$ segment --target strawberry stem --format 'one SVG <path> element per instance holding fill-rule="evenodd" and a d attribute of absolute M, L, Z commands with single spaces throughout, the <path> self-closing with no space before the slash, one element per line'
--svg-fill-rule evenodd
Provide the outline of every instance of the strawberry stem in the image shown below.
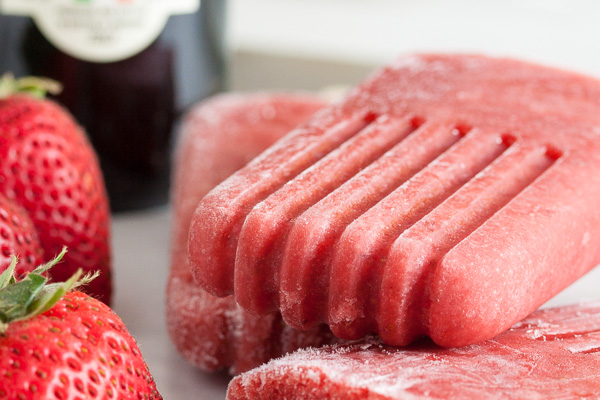
<path fill-rule="evenodd" d="M 28 319 L 45 312 L 52 308 L 64 294 L 75 288 L 86 284 L 98 276 L 98 273 L 82 276 L 81 268 L 70 278 L 64 282 L 48 283 L 48 278 L 43 275 L 63 258 L 67 251 L 65 246 L 61 252 L 52 260 L 38 267 L 24 278 L 18 281 L 14 274 L 17 259 L 13 256 L 10 266 L 0 275 L 0 334 L 4 333 L 11 322 Z"/>
<path fill-rule="evenodd" d="M 5 271 L 1 274 L 0 275 L 0 289 L 3 289 L 10 284 L 14 283 L 15 282 L 14 273 L 18 260 L 16 256 L 12 255 L 11 258 L 11 262 L 10 264 Z"/>
<path fill-rule="evenodd" d="M 12 73 L 6 73 L 0 77 L 0 99 L 7 98 L 18 93 L 25 93 L 38 98 L 44 98 L 47 94 L 58 95 L 62 90 L 62 85 L 58 82 L 51 79 L 39 77 L 25 77 L 16 79 Z"/>

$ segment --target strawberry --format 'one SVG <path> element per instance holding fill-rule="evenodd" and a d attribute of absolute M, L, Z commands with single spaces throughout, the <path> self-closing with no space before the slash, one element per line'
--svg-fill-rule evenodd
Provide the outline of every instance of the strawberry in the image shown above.
<path fill-rule="evenodd" d="M 96 155 L 84 133 L 65 109 L 41 96 L 45 88 L 56 89 L 53 83 L 33 78 L 14 79 L 6 75 L 0 81 L 0 193 L 16 202 L 27 211 L 36 229 L 46 257 L 59 252 L 63 245 L 69 246 L 70 250 L 63 263 L 53 271 L 53 279 L 65 280 L 81 267 L 84 271 L 100 270 L 101 275 L 89 287 L 90 293 L 109 304 L 111 292 L 109 234 L 109 209 L 103 181 Z"/>
<path fill-rule="evenodd" d="M 32 271 L 36 266 L 42 262 L 43 256 L 43 252 L 35 229 L 33 223 L 24 209 L 0 194 L 0 272 L 4 271 L 10 265 L 11 259 L 11 255 L 15 254 L 19 256 L 22 260 L 17 269 L 17 275 L 21 276 L 28 272 Z"/>
<path fill-rule="evenodd" d="M 42 274 L 57 263 L 64 254 L 64 249 L 56 259 L 36 269 L 20 281 L 13 276 L 16 260 L 0 277 L 0 399 L 161 399 L 160 395 L 144 361 L 137 345 L 118 316 L 105 304 L 81 292 L 68 292 L 93 278 L 88 276 L 81 278 L 81 270 L 65 282 L 49 284 Z"/>

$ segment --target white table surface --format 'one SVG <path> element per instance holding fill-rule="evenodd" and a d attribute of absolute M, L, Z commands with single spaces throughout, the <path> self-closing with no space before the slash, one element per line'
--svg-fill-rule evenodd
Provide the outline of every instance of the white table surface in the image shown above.
<path fill-rule="evenodd" d="M 207 374 L 197 370 L 180 357 L 170 340 L 166 330 L 165 315 L 165 291 L 169 265 L 170 210 L 166 207 L 139 212 L 117 214 L 113 219 L 113 257 L 114 287 L 113 308 L 125 323 L 137 341 L 158 387 L 165 400 L 193 399 L 212 400 L 224 400 L 229 377 L 225 374 Z"/>
<path fill-rule="evenodd" d="M 155 379 L 159 390 L 166 400 L 190 399 L 215 400 L 224 399 L 229 377 L 225 374 L 208 374 L 197 370 L 185 362 L 177 353 L 166 332 L 164 311 L 165 289 L 169 263 L 168 253 L 170 228 L 170 210 L 166 207 L 140 212 L 120 214 L 113 218 L 114 278 L 115 285 L 114 308 L 124 321 L 136 339 Z M 591 272 L 547 303 L 552 306 L 571 303 L 586 299 L 600 298 L 600 267 Z"/>

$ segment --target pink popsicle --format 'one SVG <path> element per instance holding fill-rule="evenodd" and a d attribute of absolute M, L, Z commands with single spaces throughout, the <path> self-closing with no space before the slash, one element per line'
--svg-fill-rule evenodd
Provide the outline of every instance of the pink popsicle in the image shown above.
<path fill-rule="evenodd" d="M 348 95 L 343 102 L 315 115 L 308 123 L 298 127 L 208 194 L 196 209 L 190 226 L 189 251 L 193 276 L 205 290 L 218 297 L 233 294 L 241 307 L 260 315 L 280 309 L 285 321 L 295 328 L 308 328 L 325 321 L 339 338 L 356 339 L 373 332 L 380 335 L 387 344 L 404 345 L 425 334 L 442 346 L 461 346 L 486 340 L 505 330 L 600 262 L 600 173 L 600 81 L 584 76 L 512 60 L 466 55 L 423 55 L 404 58 L 377 73 Z"/>
<path fill-rule="evenodd" d="M 600 397 L 600 300 L 589 304 L 542 310 L 536 312 L 509 330 L 486 342 L 461 348 L 449 349 L 441 348 L 425 340 L 404 348 L 397 348 L 385 345 L 373 338 L 351 344 L 327 346 L 319 349 L 301 350 L 234 378 L 229 387 L 227 400 L 324 399 L 364 400 L 421 399 L 504 399 L 508 400 L 535 399 L 596 399 Z"/>
<path fill-rule="evenodd" d="M 336 341 L 326 326 L 318 326 L 308 331 L 297 331 L 283 323 L 279 314 L 261 317 L 245 312 L 238 307 L 232 297 L 217 298 L 204 291 L 192 280 L 187 253 L 187 237 L 191 216 L 200 199 L 216 185 L 294 127 L 324 106 L 324 101 L 314 95 L 266 94 L 231 95 L 216 97 L 194 108 L 183 122 L 175 159 L 172 196 L 173 216 L 173 237 L 171 253 L 171 267 L 167 289 L 167 313 L 168 331 L 179 352 L 195 366 L 208 371 L 228 369 L 231 375 L 251 369 L 273 358 L 302 347 L 319 345 Z"/>

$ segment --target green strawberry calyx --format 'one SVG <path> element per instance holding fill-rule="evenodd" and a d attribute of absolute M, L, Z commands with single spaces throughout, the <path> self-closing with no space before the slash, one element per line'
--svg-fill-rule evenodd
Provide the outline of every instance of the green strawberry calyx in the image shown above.
<path fill-rule="evenodd" d="M 17 263 L 17 258 L 13 255 L 10 266 L 0 274 L 0 334 L 4 333 L 11 322 L 28 319 L 45 312 L 50 309 L 68 292 L 80 286 L 87 284 L 98 276 L 98 272 L 84 275 L 81 269 L 64 282 L 50 282 L 44 274 L 61 261 L 68 250 L 64 246 L 62 250 L 54 259 L 38 267 L 21 279 L 15 278 L 15 270 Z"/>
<path fill-rule="evenodd" d="M 0 99 L 4 99 L 18 93 L 25 93 L 38 98 L 44 98 L 48 93 L 54 95 L 60 94 L 62 90 L 62 85 L 58 82 L 48 78 L 38 77 L 25 77 L 17 79 L 12 73 L 6 73 L 0 77 Z"/>

